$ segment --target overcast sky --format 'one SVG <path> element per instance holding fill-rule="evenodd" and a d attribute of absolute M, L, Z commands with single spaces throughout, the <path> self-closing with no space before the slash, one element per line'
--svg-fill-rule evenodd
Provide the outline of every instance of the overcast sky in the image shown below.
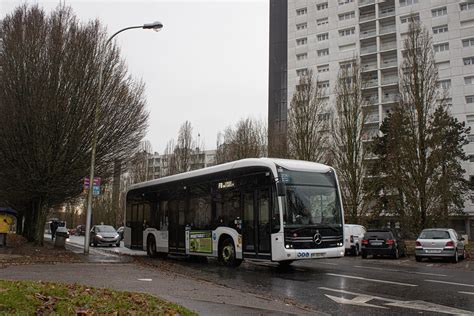
<path fill-rule="evenodd" d="M 267 121 L 269 0 L 251 1 L 199 1 L 195 0 L 181 1 L 130 1 L 105 0 L 99 1 L 69 0 L 65 3 L 70 5 L 78 17 L 84 21 L 97 18 L 107 26 L 110 35 L 123 27 L 157 21 L 163 22 L 164 28 L 158 33 L 147 30 L 131 30 L 118 35 L 117 42 L 133 76 L 144 81 L 146 85 L 147 106 L 150 113 L 150 125 L 147 137 L 155 150 L 162 154 L 169 139 L 177 137 L 179 126 L 188 119 L 194 128 L 195 137 L 199 132 L 207 150 L 215 148 L 217 133 L 242 118 L 249 116 Z M 17 5 L 25 3 L 37 3 L 48 11 L 56 7 L 61 1 L 22 1 L 0 0 L 0 18 L 14 9 Z"/>

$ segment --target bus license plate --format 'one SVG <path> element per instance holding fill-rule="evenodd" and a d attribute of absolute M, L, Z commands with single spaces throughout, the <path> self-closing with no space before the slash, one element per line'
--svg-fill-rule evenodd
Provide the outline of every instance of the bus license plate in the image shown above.
<path fill-rule="evenodd" d="M 311 256 L 312 258 L 317 257 L 323 257 L 327 254 L 325 253 L 312 253 Z"/>

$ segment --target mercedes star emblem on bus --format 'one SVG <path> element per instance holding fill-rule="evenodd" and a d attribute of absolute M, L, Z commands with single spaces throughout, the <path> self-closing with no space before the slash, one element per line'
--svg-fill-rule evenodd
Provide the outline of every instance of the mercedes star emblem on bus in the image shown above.
<path fill-rule="evenodd" d="M 315 244 L 320 245 L 322 242 L 322 238 L 319 232 L 320 231 L 316 231 L 316 233 L 313 237 L 313 240 Z"/>

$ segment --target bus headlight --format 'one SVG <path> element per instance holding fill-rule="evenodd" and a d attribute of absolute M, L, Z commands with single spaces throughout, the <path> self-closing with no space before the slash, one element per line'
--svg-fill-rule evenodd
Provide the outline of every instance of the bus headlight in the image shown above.
<path fill-rule="evenodd" d="M 287 245 L 284 247 L 288 249 L 289 247 L 289 245 Z"/>
<path fill-rule="evenodd" d="M 337 243 L 337 246 L 342 246 L 344 244 L 340 243 Z"/>

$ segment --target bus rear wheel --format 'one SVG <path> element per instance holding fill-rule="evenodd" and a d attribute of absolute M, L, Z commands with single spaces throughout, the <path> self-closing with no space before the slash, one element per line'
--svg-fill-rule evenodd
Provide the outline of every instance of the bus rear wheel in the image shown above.
<path fill-rule="evenodd" d="M 229 267 L 237 267 L 242 263 L 242 259 L 236 259 L 236 253 L 234 244 L 232 239 L 230 238 L 226 238 L 222 243 L 222 245 L 219 250 L 219 259 L 222 264 Z"/>
<path fill-rule="evenodd" d="M 147 239 L 147 255 L 151 258 L 157 258 L 158 256 L 158 254 L 156 246 L 156 242 L 154 236 L 150 235 Z"/>

